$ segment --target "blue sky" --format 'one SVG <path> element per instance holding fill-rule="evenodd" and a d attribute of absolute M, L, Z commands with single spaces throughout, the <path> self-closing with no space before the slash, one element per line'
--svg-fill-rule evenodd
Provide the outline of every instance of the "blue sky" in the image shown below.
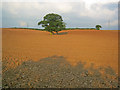
<path fill-rule="evenodd" d="M 107 29 L 114 30 L 118 30 L 118 0 L 75 0 L 53 0 L 26 0 L 26 2 L 23 0 L 14 0 L 8 1 L 10 0 L 4 0 L 4 3 L 2 0 L 2 24 L 3 28 L 12 27 L 29 27 L 42 28 L 42 27 L 37 25 L 38 22 L 42 20 L 45 15 L 49 13 L 56 13 L 60 15 L 61 15 L 65 23 L 67 23 L 66 27 L 76 27 L 78 28 L 83 27 L 87 28 L 91 27 L 94 28 L 95 26 L 95 25 L 99 24 L 103 27 L 102 30 L 109 30 Z"/>

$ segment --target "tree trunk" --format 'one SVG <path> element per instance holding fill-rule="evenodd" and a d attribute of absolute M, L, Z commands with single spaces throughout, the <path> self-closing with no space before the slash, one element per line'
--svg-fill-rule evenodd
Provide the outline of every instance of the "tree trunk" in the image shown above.
<path fill-rule="evenodd" d="M 53 35 L 54 35 L 54 32 L 51 31 L 50 34 Z"/>
<path fill-rule="evenodd" d="M 56 31 L 57 36 L 58 35 L 58 31 Z"/>

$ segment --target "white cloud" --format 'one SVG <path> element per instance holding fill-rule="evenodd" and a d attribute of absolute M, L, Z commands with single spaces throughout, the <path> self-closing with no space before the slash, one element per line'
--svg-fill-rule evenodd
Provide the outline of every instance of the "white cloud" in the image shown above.
<path fill-rule="evenodd" d="M 111 3 L 118 3 L 119 0 L 84 0 L 84 1 L 86 4 L 86 8 L 90 10 L 90 8 L 96 4 L 99 5 L 96 7 L 99 7 L 101 5 Z"/>
<path fill-rule="evenodd" d="M 109 3 L 118 2 L 120 0 L 85 0 L 83 1 L 89 5 L 96 4 L 94 3 L 103 4 Z"/>
<path fill-rule="evenodd" d="M 39 0 L 4 0 L 1 2 L 38 2 Z M 40 0 L 41 1 L 43 0 Z"/>
<path fill-rule="evenodd" d="M 115 26 L 118 25 L 118 20 L 115 20 L 109 24 L 113 25 L 111 26 Z"/>
<path fill-rule="evenodd" d="M 20 26 L 21 26 L 24 27 L 22 26 L 27 26 L 27 23 L 23 21 L 20 21 Z"/>
<path fill-rule="evenodd" d="M 89 8 L 89 10 L 86 6 L 82 12 L 79 12 L 79 17 L 84 16 L 89 17 L 95 19 L 104 19 L 102 20 L 110 18 L 117 17 L 118 14 L 116 13 L 118 9 L 117 8 L 114 10 L 110 10 L 109 8 L 105 8 L 104 5 L 106 4 L 100 4 L 94 3 L 96 4 L 92 4 L 94 5 Z M 77 13 L 77 12 L 76 11 L 76 13 Z"/>
<path fill-rule="evenodd" d="M 2 2 L 80 2 L 82 0 L 25 0 L 27 1 L 23 0 L 5 0 Z M 85 2 L 92 3 L 100 2 L 104 3 L 111 2 L 118 2 L 120 0 L 84 0 Z"/>
<path fill-rule="evenodd" d="M 0 1 L 0 29 L 2 26 L 2 3 Z"/>
<path fill-rule="evenodd" d="M 111 20 L 107 21 L 109 22 L 104 23 L 105 26 L 109 26 L 107 25 L 113 26 L 117 26 L 118 24 L 118 20 L 109 21 Z"/>
<path fill-rule="evenodd" d="M 9 12 L 14 15 L 18 15 L 19 18 L 19 15 L 24 15 L 25 14 L 31 16 L 36 16 L 37 13 L 39 16 L 39 12 L 40 14 L 43 13 L 41 14 L 45 13 L 43 14 L 51 12 L 52 13 L 53 12 L 57 12 L 55 11 L 62 13 L 63 12 L 64 13 L 69 12 L 73 9 L 72 8 L 71 4 L 67 3 L 56 3 L 50 2 L 52 3 L 48 2 L 47 3 L 39 2 L 34 2 L 32 3 L 28 2 L 30 3 L 24 2 L 25 3 L 21 2 L 22 3 L 18 2 L 10 3 L 8 2 L 3 3 L 4 5 L 4 10 L 8 11 Z"/>
<path fill-rule="evenodd" d="M 55 5 L 55 9 L 56 7 L 59 11 L 64 12 L 70 12 L 72 10 L 72 6 L 68 3 L 56 3 Z"/>

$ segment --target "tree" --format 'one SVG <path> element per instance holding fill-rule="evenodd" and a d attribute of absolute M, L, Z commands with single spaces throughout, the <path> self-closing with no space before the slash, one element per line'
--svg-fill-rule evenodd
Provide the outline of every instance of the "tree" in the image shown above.
<path fill-rule="evenodd" d="M 96 25 L 96 30 L 101 30 L 99 29 L 103 27 L 100 25 Z"/>
<path fill-rule="evenodd" d="M 63 21 L 61 16 L 57 14 L 52 13 L 50 14 L 46 14 L 48 15 L 44 16 L 44 20 L 39 22 L 38 21 L 38 25 L 42 25 L 42 27 L 45 27 L 45 30 L 51 32 L 51 34 L 54 34 L 55 31 L 57 35 L 58 33 L 58 32 L 64 29 L 65 29 L 65 23 Z"/>

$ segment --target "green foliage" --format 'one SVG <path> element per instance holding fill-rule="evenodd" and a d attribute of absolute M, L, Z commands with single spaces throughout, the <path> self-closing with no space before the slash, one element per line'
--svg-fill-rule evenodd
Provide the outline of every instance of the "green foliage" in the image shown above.
<path fill-rule="evenodd" d="M 94 28 L 65 28 L 65 30 L 77 30 L 75 29 L 84 30 L 97 30 Z"/>
<path fill-rule="evenodd" d="M 38 25 L 42 25 L 42 27 L 44 27 L 46 31 L 48 31 L 52 33 L 53 35 L 55 31 L 58 35 L 58 32 L 64 29 L 65 29 L 65 25 L 66 25 L 63 21 L 61 16 L 57 14 L 52 13 L 50 14 L 46 14 L 48 15 L 44 16 L 44 20 L 39 22 L 38 21 Z"/>
<path fill-rule="evenodd" d="M 10 29 L 25 29 L 34 30 L 38 30 L 43 31 L 44 29 L 32 28 L 27 28 L 23 27 L 25 28 L 18 27 L 14 27 Z"/>
<path fill-rule="evenodd" d="M 96 30 L 101 30 L 99 29 L 103 27 L 100 25 L 96 25 Z"/>

